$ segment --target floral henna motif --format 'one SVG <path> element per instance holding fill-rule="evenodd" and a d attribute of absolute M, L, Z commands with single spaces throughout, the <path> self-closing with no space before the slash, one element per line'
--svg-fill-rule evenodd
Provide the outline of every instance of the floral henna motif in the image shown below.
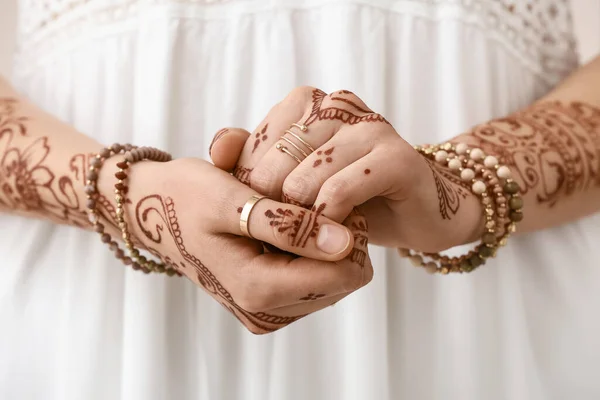
<path fill-rule="evenodd" d="M 240 166 L 236 166 L 233 172 L 233 176 L 237 178 L 240 182 L 248 186 L 250 186 L 250 176 L 253 170 L 252 168 L 245 168 Z"/>
<path fill-rule="evenodd" d="M 263 312 L 251 313 L 238 306 L 229 291 L 225 288 L 211 271 L 195 256 L 188 252 L 185 245 L 175 209 L 175 202 L 170 198 L 164 198 L 159 195 L 151 195 L 143 198 L 137 203 L 135 212 L 137 224 L 147 239 L 157 244 L 163 242 L 163 235 L 168 236 L 175 242 L 181 259 L 177 262 L 163 257 L 163 261 L 177 266 L 179 270 L 192 272 L 200 285 L 239 320 L 246 325 L 244 319 L 265 332 L 272 332 L 290 324 L 304 317 L 304 315 L 290 317 L 271 315 Z"/>
<path fill-rule="evenodd" d="M 451 220 L 453 215 L 454 217 L 460 208 L 460 198 L 466 199 L 468 195 L 468 191 L 464 187 L 465 183 L 463 182 L 451 173 L 436 167 L 428 160 L 426 160 L 428 165 L 431 169 L 436 187 L 439 204 L 439 210 L 440 214 L 444 220 Z"/>
<path fill-rule="evenodd" d="M 551 208 L 564 198 L 593 187 L 600 187 L 600 109 L 578 102 L 567 104 L 556 102 L 549 102 L 540 104 L 510 117 L 496 120 L 484 125 L 478 126 L 460 138 L 469 141 L 490 154 L 496 155 L 502 163 L 510 166 L 515 179 L 524 193 L 533 191 L 539 204 L 546 204 Z"/>
<path fill-rule="evenodd" d="M 270 221 L 270 226 L 276 227 L 280 233 L 287 233 L 292 247 L 300 247 L 305 248 L 309 239 L 316 237 L 319 229 L 318 217 L 321 215 L 326 206 L 325 202 L 317 208 L 313 205 L 312 212 L 303 209 L 295 214 L 293 210 L 279 208 L 274 211 L 268 209 L 264 214 Z"/>
<path fill-rule="evenodd" d="M 255 142 L 253 148 L 252 153 L 254 153 L 260 144 L 262 142 L 267 140 L 268 138 L 267 133 L 266 135 L 268 128 L 268 122 L 263 128 L 263 129 L 255 134 Z"/>
<path fill-rule="evenodd" d="M 332 163 L 333 159 L 331 156 L 335 149 L 335 147 L 333 147 L 329 149 L 324 151 L 320 150 L 315 153 L 319 156 L 325 155 L 324 156 L 326 157 L 324 159 L 326 163 Z M 313 164 L 313 168 L 317 167 L 323 163 L 323 159 L 319 158 Z"/>
<path fill-rule="evenodd" d="M 314 89 L 312 96 L 313 101 L 311 113 L 303 124 L 308 127 L 316 121 L 329 120 L 338 120 L 350 125 L 355 125 L 363 122 L 374 123 L 381 122 L 390 124 L 383 116 L 361 106 L 351 99 L 340 97 L 343 95 L 353 94 L 348 91 L 342 91 L 335 95 L 330 97 L 332 104 L 326 108 L 323 103 L 328 94 L 318 89 Z"/>

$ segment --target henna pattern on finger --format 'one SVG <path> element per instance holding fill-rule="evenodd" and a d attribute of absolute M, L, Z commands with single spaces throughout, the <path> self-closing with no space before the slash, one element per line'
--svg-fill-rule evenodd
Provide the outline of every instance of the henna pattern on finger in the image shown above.
<path fill-rule="evenodd" d="M 322 106 L 327 94 L 319 89 L 314 89 L 312 95 L 313 102 L 311 112 L 304 123 L 305 126 L 309 126 L 317 121 L 330 120 L 337 120 L 350 125 L 355 125 L 362 122 L 371 123 L 378 123 L 378 122 L 390 124 L 383 116 L 361 106 L 351 99 L 340 97 L 342 96 L 331 96 L 332 105 L 327 107 Z M 347 94 L 352 92 L 342 91 L 338 94 Z"/>
<path fill-rule="evenodd" d="M 248 186 L 250 186 L 250 177 L 253 170 L 252 168 L 247 168 L 239 166 L 235 166 L 233 173 L 233 176 L 237 178 L 240 182 Z"/>
<path fill-rule="evenodd" d="M 479 126 L 459 138 L 481 148 L 489 154 L 493 154 L 503 163 L 510 167 L 515 180 L 520 186 L 524 193 L 533 192 L 538 203 L 553 207 L 562 200 L 578 193 L 600 186 L 600 109 L 587 104 L 576 102 L 567 104 L 559 102 L 546 102 L 537 105 L 506 118 L 497 119 Z"/>
<path fill-rule="evenodd" d="M 317 300 L 326 296 L 325 294 L 319 294 L 309 293 L 308 295 L 299 299 L 301 301 L 313 301 Z"/>
<path fill-rule="evenodd" d="M 263 312 L 251 313 L 245 310 L 238 305 L 230 293 L 221 283 L 208 267 L 203 264 L 199 258 L 188 252 L 185 245 L 175 208 L 175 202 L 170 198 L 164 198 L 159 195 L 155 194 L 144 197 L 136 204 L 135 215 L 137 225 L 146 238 L 154 243 L 159 244 L 163 242 L 163 235 L 168 236 L 173 240 L 177 248 L 180 259 L 176 262 L 168 257 L 161 257 L 156 253 L 164 262 L 171 266 L 177 266 L 178 271 L 190 273 L 204 289 L 245 325 L 249 323 L 265 332 L 273 332 L 302 318 L 306 315 L 294 316 L 280 316 L 268 314 Z"/>
<path fill-rule="evenodd" d="M 351 229 L 354 233 L 355 246 L 349 256 L 350 261 L 357 264 L 362 268 L 364 268 L 367 255 L 366 251 L 363 250 L 356 247 L 357 245 L 362 247 L 362 248 L 366 249 L 368 245 L 368 225 L 366 219 L 356 211 L 353 212 L 355 213 L 350 215 L 353 216 L 362 217 L 356 221 L 353 221 L 351 225 Z"/>
<path fill-rule="evenodd" d="M 229 130 L 228 128 L 223 128 L 216 133 L 209 147 L 209 156 L 212 152 L 212 149 L 215 143 L 219 140 L 230 131 Z"/>
<path fill-rule="evenodd" d="M 329 149 L 324 151 L 321 150 L 317 151 L 316 155 L 320 156 L 324 155 L 324 161 L 327 163 L 332 163 L 333 159 L 331 156 L 335 149 L 335 147 L 333 147 Z M 323 163 L 323 159 L 319 158 L 313 164 L 313 168 L 317 167 Z"/>
<path fill-rule="evenodd" d="M 266 141 L 268 138 L 267 133 L 266 135 L 268 128 L 268 122 L 263 128 L 263 129 L 255 134 L 255 142 L 253 148 L 252 153 L 254 153 L 260 144 L 262 142 Z"/>
<path fill-rule="evenodd" d="M 290 196 L 284 193 L 282 197 L 283 202 L 289 204 L 297 206 L 310 210 L 313 206 L 312 204 L 307 204 L 296 200 Z"/>
<path fill-rule="evenodd" d="M 466 199 L 468 196 L 469 190 L 465 183 L 459 179 L 452 173 L 439 168 L 430 161 L 426 160 L 427 164 L 432 172 L 436 187 L 439 205 L 439 211 L 443 220 L 451 220 L 454 215 L 456 215 L 460 208 L 460 198 Z"/>
<path fill-rule="evenodd" d="M 317 208 L 313 206 L 312 211 L 302 210 L 296 213 L 290 209 L 279 208 L 275 210 L 266 210 L 265 215 L 270 221 L 270 226 L 277 228 L 278 232 L 288 234 L 290 246 L 305 248 L 309 239 L 317 237 L 320 226 L 318 222 L 318 218 L 326 207 L 325 202 Z"/>
<path fill-rule="evenodd" d="M 369 169 L 365 169 L 364 172 L 365 175 L 369 175 L 371 172 L 371 170 Z"/>

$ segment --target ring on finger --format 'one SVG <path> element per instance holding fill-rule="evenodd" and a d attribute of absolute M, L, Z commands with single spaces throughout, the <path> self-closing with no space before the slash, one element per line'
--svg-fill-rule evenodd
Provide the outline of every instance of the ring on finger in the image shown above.
<path fill-rule="evenodd" d="M 248 237 L 254 239 L 249 230 L 249 221 L 250 215 L 255 205 L 260 201 L 267 197 L 260 195 L 253 195 L 245 204 L 242 210 L 240 217 L 240 229 L 243 235 Z"/>
<path fill-rule="evenodd" d="M 309 149 L 310 153 L 314 152 L 315 150 L 311 145 L 296 134 L 290 129 L 291 130 L 286 130 L 284 135 L 287 134 L 291 135 L 292 136 L 301 143 L 308 149 Z"/>
<path fill-rule="evenodd" d="M 287 147 L 280 143 L 277 143 L 276 148 L 282 152 L 285 153 L 294 159 L 299 164 L 301 164 L 302 160 L 288 149 Z"/>

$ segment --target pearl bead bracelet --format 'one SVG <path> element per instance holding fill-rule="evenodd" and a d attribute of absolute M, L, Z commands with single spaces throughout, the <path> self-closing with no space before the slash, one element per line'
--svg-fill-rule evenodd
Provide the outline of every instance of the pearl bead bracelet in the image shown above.
<path fill-rule="evenodd" d="M 479 197 L 482 203 L 485 220 L 485 231 L 479 244 L 467 254 L 459 257 L 453 257 L 443 256 L 438 253 L 426 253 L 420 254 L 407 249 L 399 249 L 399 254 L 404 257 L 408 257 L 415 266 L 424 267 L 431 274 L 468 273 L 485 264 L 488 258 L 495 257 L 498 247 L 506 245 L 508 237 L 516 231 L 516 224 L 523 219 L 522 209 L 523 205 L 519 185 L 511 179 L 511 172 L 508 167 L 500 164 L 497 158 L 491 155 L 486 155 L 480 148 L 471 148 L 463 143 L 456 144 L 447 143 L 437 146 L 415 146 L 416 150 L 425 157 L 447 168 L 464 182 L 470 186 L 472 192 Z M 426 263 L 424 257 L 432 259 Z"/>

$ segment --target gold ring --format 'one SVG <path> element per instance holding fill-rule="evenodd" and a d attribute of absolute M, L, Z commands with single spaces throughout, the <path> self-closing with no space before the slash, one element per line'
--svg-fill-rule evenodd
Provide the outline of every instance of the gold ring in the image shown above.
<path fill-rule="evenodd" d="M 302 125 L 295 123 L 293 123 L 291 127 L 295 127 L 299 128 L 302 132 L 306 132 L 308 129 L 308 127 L 307 126 L 302 124 Z"/>
<path fill-rule="evenodd" d="M 283 135 L 280 139 L 285 141 L 291 145 L 304 156 L 304 158 L 308 157 L 308 154 L 304 151 L 302 149 L 289 139 L 284 136 Z"/>
<path fill-rule="evenodd" d="M 285 145 L 284 147 L 281 143 L 277 143 L 276 148 L 282 152 L 287 154 L 298 162 L 298 164 L 301 164 L 302 160 L 294 154 L 291 152 L 289 150 Z"/>
<path fill-rule="evenodd" d="M 253 195 L 246 203 L 243 208 L 241 213 L 240 220 L 240 229 L 242 234 L 250 238 L 254 239 L 249 230 L 249 218 L 253 208 L 258 202 L 267 197 L 260 195 Z"/>
<path fill-rule="evenodd" d="M 299 141 L 310 150 L 311 153 L 315 151 L 315 149 L 308 143 L 300 137 L 290 130 L 286 130 L 285 133 L 288 134 L 292 135 L 293 137 Z"/>

